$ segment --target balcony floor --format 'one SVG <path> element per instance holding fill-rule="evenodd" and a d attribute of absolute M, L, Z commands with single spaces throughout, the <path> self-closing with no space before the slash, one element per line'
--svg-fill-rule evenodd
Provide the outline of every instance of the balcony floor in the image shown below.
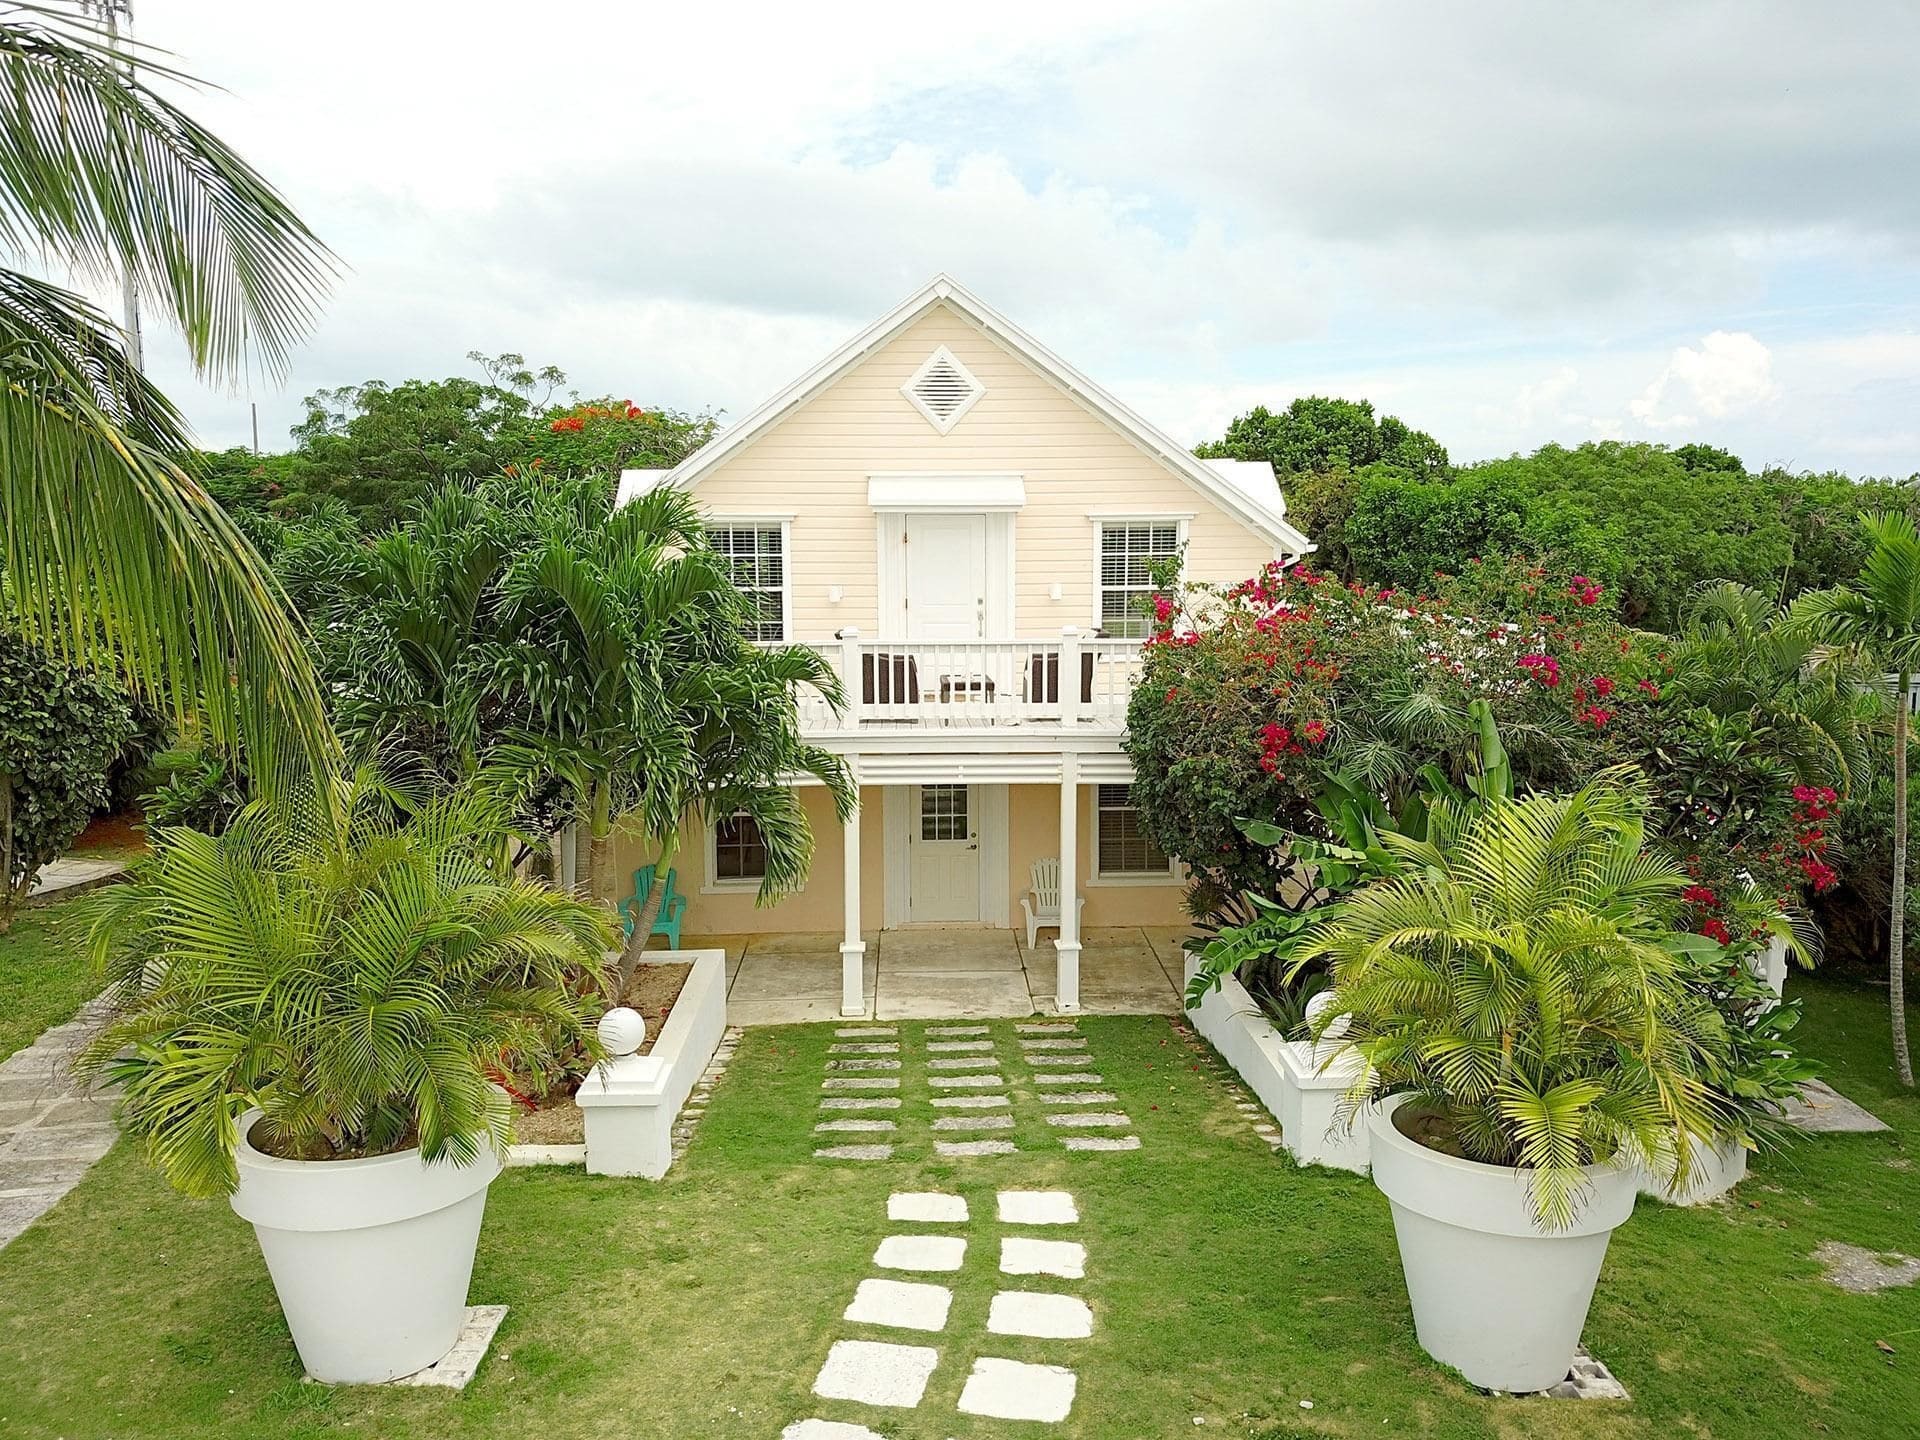
<path fill-rule="evenodd" d="M 867 1016 L 879 1019 L 1015 1018 L 1055 1012 L 1055 955 L 1051 931 L 1043 931 L 1035 951 L 1026 951 L 1023 932 L 977 928 L 915 927 L 866 934 Z M 840 936 L 823 932 L 683 936 L 685 948 L 723 948 L 727 955 L 729 1024 L 750 1025 L 839 1020 Z M 1180 942 L 1187 930 L 1167 927 L 1111 927 L 1084 931 L 1080 959 L 1082 1012 L 1086 1014 L 1179 1014 Z"/>

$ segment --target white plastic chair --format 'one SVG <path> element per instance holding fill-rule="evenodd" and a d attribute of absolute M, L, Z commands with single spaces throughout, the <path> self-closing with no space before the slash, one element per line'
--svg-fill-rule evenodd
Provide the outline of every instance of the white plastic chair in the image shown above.
<path fill-rule="evenodd" d="M 1058 928 L 1061 920 L 1061 866 L 1058 858 L 1044 858 L 1034 862 L 1031 868 L 1031 887 L 1021 903 L 1025 913 L 1028 950 L 1035 948 L 1039 929 L 1050 926 Z M 1084 909 L 1085 896 L 1076 896 L 1076 921 Z"/>

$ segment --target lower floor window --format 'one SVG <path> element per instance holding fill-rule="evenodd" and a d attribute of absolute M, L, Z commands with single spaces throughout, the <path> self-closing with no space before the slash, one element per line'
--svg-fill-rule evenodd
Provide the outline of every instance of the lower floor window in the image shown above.
<path fill-rule="evenodd" d="M 1097 850 L 1098 872 L 1101 876 L 1166 875 L 1172 870 L 1169 858 L 1142 829 L 1138 811 L 1133 802 L 1130 786 L 1122 784 L 1102 784 L 1097 787 Z"/>
<path fill-rule="evenodd" d="M 718 821 L 713 830 L 713 878 L 717 881 L 760 882 L 766 874 L 766 851 L 763 837 L 755 820 L 743 811 Z"/>

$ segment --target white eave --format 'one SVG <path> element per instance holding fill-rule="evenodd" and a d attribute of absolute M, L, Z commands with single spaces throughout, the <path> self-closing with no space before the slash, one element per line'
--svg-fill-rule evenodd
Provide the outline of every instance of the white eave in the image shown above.
<path fill-rule="evenodd" d="M 1024 481 L 1021 475 L 927 474 L 872 474 L 868 481 L 869 503 L 872 510 L 890 512 L 917 511 L 1011 511 L 1023 508 L 1026 502 Z"/>
<path fill-rule="evenodd" d="M 999 340 L 1071 397 L 1116 428 L 1147 454 L 1270 540 L 1278 553 L 1299 557 L 1317 547 L 1285 518 L 1285 507 L 1269 466 L 1255 462 L 1229 462 L 1265 470 L 1273 499 L 1260 495 L 1248 472 L 1227 473 L 1198 458 L 947 275 L 939 275 L 671 471 L 627 471 L 621 476 L 621 503 L 662 483 L 690 489 L 700 478 L 827 387 L 943 301 L 981 331 Z"/>

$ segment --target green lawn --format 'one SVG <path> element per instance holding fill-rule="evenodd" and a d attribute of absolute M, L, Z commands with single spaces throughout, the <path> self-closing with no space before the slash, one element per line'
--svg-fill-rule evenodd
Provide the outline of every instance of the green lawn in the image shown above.
<path fill-rule="evenodd" d="M 1254 1137 L 1218 1079 L 1161 1019 L 1087 1019 L 1095 1061 L 1145 1142 L 1134 1154 L 1066 1154 L 1026 1082 L 1014 1086 L 1020 1155 L 954 1162 L 932 1158 L 922 1071 L 909 1062 L 900 1156 L 887 1164 L 821 1163 L 809 1156 L 830 1026 L 750 1031 L 685 1162 L 665 1184 L 597 1180 L 557 1171 L 509 1172 L 493 1190 L 472 1296 L 513 1307 L 487 1365 L 467 1394 L 304 1386 L 251 1235 L 223 1205 L 173 1198 L 123 1145 L 53 1212 L 0 1255 L 0 1433 L 11 1437 L 243 1437 L 348 1434 L 402 1437 L 771 1437 L 803 1415 L 858 1421 L 896 1437 L 1435 1436 L 1448 1437 L 1911 1436 L 1920 1410 L 1920 1289 L 1852 1296 L 1822 1283 L 1807 1255 L 1824 1238 L 1919 1251 L 1920 1178 L 1905 1165 L 1920 1140 L 1920 1102 L 1889 1087 L 1881 1005 L 1871 994 L 1795 979 L 1814 1002 L 1807 1040 L 1842 1088 L 1896 1125 L 1893 1135 L 1820 1138 L 1760 1162 L 1733 1204 L 1687 1212 L 1646 1203 L 1615 1241 L 1587 1337 L 1636 1395 L 1632 1404 L 1492 1400 L 1430 1363 L 1415 1345 L 1385 1204 L 1363 1178 L 1297 1169 Z M 1013 1283 L 1082 1294 L 1097 1314 L 1090 1341 L 989 1339 L 984 1317 L 996 1283 L 993 1190 L 1006 1186 L 1068 1188 L 1079 1200 L 1087 1279 Z M 861 1329 L 839 1318 L 888 1227 L 887 1192 L 923 1188 L 962 1192 L 975 1212 L 965 1267 L 951 1279 L 956 1299 L 938 1337 Z M 919 1410 L 882 1412 L 812 1399 L 808 1387 L 834 1339 L 864 1337 L 938 1344 L 942 1358 Z M 981 1353 L 1073 1365 L 1081 1387 L 1070 1419 L 1056 1427 L 975 1419 L 954 1409 L 966 1371 Z"/>
<path fill-rule="evenodd" d="M 83 931 L 74 915 L 78 897 L 21 908 L 10 931 L 0 938 L 0 1060 L 32 1042 L 47 1027 L 65 1021 L 101 987 L 90 974 L 82 953 Z"/>

